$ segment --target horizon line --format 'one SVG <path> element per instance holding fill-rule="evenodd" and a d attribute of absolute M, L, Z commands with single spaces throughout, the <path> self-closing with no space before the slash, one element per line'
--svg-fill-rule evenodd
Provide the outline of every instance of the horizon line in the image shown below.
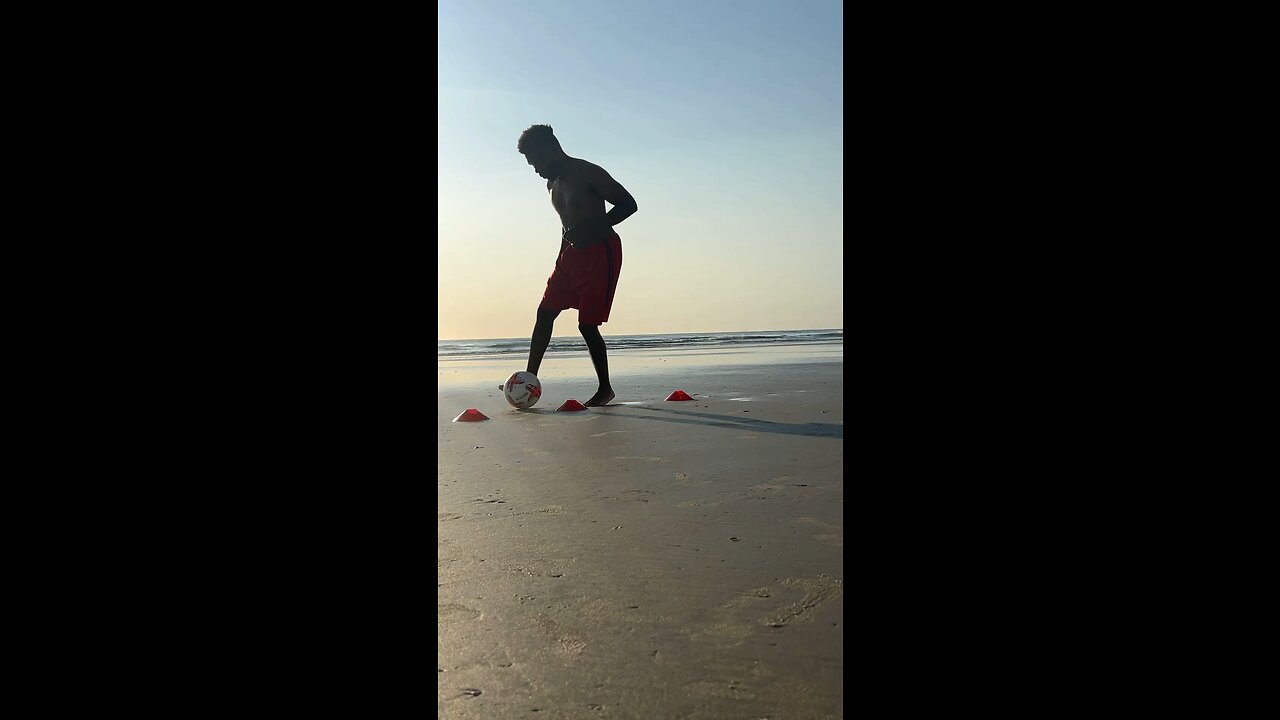
<path fill-rule="evenodd" d="M 799 328 L 777 329 L 732 330 L 710 331 L 688 331 L 665 333 L 636 333 L 609 335 L 602 334 L 603 337 L 634 337 L 657 336 L 690 335 L 707 335 L 737 333 L 801 332 L 828 331 L 844 331 L 840 328 Z M 514 337 L 484 338 L 438 338 L 436 342 L 456 342 L 474 340 L 528 340 L 529 336 L 518 336 Z M 580 338 L 581 334 L 573 333 L 552 335 L 551 338 Z"/>

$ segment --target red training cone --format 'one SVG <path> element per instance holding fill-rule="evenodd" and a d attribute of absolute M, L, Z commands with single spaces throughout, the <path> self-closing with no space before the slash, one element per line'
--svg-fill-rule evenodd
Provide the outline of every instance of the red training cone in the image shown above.
<path fill-rule="evenodd" d="M 476 409 L 472 408 L 466 410 L 453 419 L 454 422 L 476 422 L 490 419 L 479 411 Z"/>
<path fill-rule="evenodd" d="M 690 401 L 694 399 L 681 389 L 677 389 L 667 397 L 664 399 L 668 401 Z"/>
<path fill-rule="evenodd" d="M 556 412 L 567 411 L 581 411 L 588 409 L 576 400 L 571 398 L 557 408 Z"/>

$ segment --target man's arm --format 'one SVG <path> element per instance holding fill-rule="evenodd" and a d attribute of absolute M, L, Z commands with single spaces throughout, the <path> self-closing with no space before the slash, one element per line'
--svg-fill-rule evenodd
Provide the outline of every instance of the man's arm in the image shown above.
<path fill-rule="evenodd" d="M 610 176 L 604 169 L 590 164 L 586 179 L 589 186 L 607 202 L 614 207 L 601 218 L 583 223 L 565 233 L 565 239 L 571 243 L 575 243 L 582 239 L 587 239 L 610 230 L 615 226 L 635 213 L 638 208 L 634 197 L 619 183 Z"/>
<path fill-rule="evenodd" d="M 631 194 L 605 171 L 597 166 L 592 166 L 589 176 L 590 186 L 607 202 L 614 206 L 605 216 L 603 221 L 607 227 L 612 228 L 635 213 L 638 208 L 635 200 Z"/>
<path fill-rule="evenodd" d="M 565 232 L 562 227 L 562 241 L 557 252 L 557 262 L 558 262 L 560 255 L 570 243 L 565 239 Z M 546 186 L 549 193 L 553 191 L 554 180 L 547 180 Z"/>

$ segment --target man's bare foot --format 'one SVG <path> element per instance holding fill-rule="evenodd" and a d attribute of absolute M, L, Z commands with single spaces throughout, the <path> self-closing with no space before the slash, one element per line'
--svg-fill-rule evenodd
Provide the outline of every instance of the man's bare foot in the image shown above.
<path fill-rule="evenodd" d="M 600 389 L 594 396 L 584 403 L 584 406 L 590 407 L 607 405 L 615 396 L 615 394 L 610 387 L 606 387 Z"/>

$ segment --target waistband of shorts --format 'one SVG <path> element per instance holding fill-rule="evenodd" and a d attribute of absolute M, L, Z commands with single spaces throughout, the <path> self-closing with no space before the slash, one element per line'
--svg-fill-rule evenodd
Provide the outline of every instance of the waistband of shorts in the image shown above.
<path fill-rule="evenodd" d="M 609 236 L 600 240 L 583 244 L 571 245 L 570 248 L 578 250 L 584 250 L 616 239 L 620 240 L 618 233 L 614 232 Z"/>

